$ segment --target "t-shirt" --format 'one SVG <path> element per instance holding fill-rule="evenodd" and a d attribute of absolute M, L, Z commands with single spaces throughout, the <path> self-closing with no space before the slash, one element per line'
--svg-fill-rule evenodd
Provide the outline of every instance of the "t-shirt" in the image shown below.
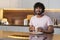
<path fill-rule="evenodd" d="M 49 16 L 45 15 L 39 18 L 38 19 L 36 15 L 32 17 L 31 17 L 29 25 L 33 25 L 35 27 L 40 27 L 44 29 L 47 29 L 49 25 L 53 25 L 53 23 Z"/>

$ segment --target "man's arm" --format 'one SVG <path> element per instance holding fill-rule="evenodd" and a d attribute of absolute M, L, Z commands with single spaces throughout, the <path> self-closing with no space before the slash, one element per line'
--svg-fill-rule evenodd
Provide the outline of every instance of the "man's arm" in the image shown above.
<path fill-rule="evenodd" d="M 52 25 L 49 25 L 48 28 L 48 30 L 42 30 L 42 32 L 46 33 L 50 34 L 48 33 L 53 33 L 54 31 L 54 29 Z"/>
<path fill-rule="evenodd" d="M 43 30 L 44 33 L 53 33 L 54 31 L 53 23 L 51 19 L 52 18 L 48 18 L 47 23 L 48 29 L 47 30 Z"/>

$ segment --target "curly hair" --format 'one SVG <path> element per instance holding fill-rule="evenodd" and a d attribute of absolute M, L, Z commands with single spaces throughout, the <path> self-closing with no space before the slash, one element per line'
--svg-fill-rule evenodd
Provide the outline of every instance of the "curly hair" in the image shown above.
<path fill-rule="evenodd" d="M 37 2 L 36 4 L 35 2 L 34 9 L 35 12 L 35 8 L 39 7 L 40 8 L 42 9 L 42 14 L 45 10 L 45 7 L 43 3 Z"/>

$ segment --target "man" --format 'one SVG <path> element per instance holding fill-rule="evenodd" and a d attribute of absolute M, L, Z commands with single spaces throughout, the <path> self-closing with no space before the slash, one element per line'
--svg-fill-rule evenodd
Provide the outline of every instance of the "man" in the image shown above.
<path fill-rule="evenodd" d="M 33 40 L 52 40 L 52 36 L 47 34 L 52 34 L 54 30 L 52 21 L 51 21 L 50 17 L 49 17 L 46 15 L 44 15 L 45 7 L 42 3 L 38 2 L 36 4 L 35 2 L 34 9 L 34 14 L 36 14 L 32 17 L 31 18 L 29 25 L 30 25 L 29 30 L 31 34 L 30 33 L 30 38 L 28 39 Z M 37 34 L 34 32 L 41 32 L 43 34 Z"/>

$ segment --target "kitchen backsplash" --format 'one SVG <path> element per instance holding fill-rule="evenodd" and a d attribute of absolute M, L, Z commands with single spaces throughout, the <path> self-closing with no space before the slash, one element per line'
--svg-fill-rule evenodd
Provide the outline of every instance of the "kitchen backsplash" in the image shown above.
<path fill-rule="evenodd" d="M 56 19 L 58 24 L 60 24 L 60 12 L 46 12 L 46 16 L 47 15 L 52 19 L 53 23 L 55 18 Z"/>

